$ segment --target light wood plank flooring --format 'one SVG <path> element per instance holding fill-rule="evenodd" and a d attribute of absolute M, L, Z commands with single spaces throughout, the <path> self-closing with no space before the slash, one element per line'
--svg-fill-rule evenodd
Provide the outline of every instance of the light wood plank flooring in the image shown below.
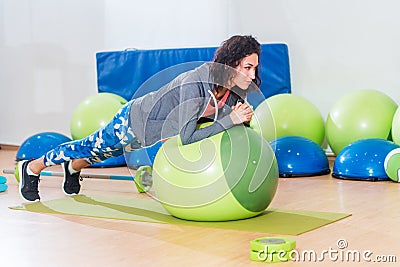
<path fill-rule="evenodd" d="M 249 241 L 266 235 L 259 233 L 170 225 L 80 217 L 76 216 L 43 214 L 12 210 L 7 207 L 24 203 L 18 192 L 17 184 L 13 175 L 5 175 L 8 179 L 9 189 L 0 194 L 0 266 L 30 266 L 156 266 L 263 266 L 267 264 L 249 261 Z M 397 263 L 368 263 L 361 259 L 359 263 L 339 259 L 334 261 L 337 255 L 325 255 L 325 260 L 321 262 L 306 261 L 279 263 L 270 266 L 308 266 L 316 264 L 323 266 L 338 264 L 350 266 L 397 266 L 400 259 L 400 231 L 396 229 L 400 224 L 400 185 L 393 182 L 366 182 L 337 180 L 328 175 L 316 177 L 280 179 L 277 193 L 270 206 L 275 208 L 352 213 L 351 217 L 298 236 L 292 236 L 297 242 L 298 251 L 312 250 L 319 254 L 326 250 L 338 250 L 337 240 L 345 239 L 348 244 L 347 250 L 353 250 L 363 253 L 368 250 L 373 254 L 366 255 L 373 261 L 380 256 L 396 256 Z M 86 194 L 125 197 L 139 197 L 132 181 L 122 181 L 103 179 L 84 179 L 82 193 Z M 62 177 L 43 177 L 40 186 L 42 201 L 65 197 L 60 189 Z M 0 151 L 0 169 L 14 169 L 16 149 L 4 147 Z M 128 175 L 126 167 L 111 169 L 91 169 L 87 171 Z M 61 171 L 60 167 L 53 167 L 52 170 Z"/>

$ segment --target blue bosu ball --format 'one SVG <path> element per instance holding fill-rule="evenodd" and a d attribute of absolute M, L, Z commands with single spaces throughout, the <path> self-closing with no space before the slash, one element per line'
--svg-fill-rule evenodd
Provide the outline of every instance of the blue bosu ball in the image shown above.
<path fill-rule="evenodd" d="M 385 158 L 389 152 L 396 148 L 400 147 L 400 146 L 391 141 L 378 138 L 368 138 L 353 142 L 342 149 L 337 156 L 334 163 L 332 174 L 333 178 L 356 180 L 366 180 L 370 181 L 383 180 L 389 180 L 384 168 L 384 164 Z"/>
<path fill-rule="evenodd" d="M 54 148 L 60 144 L 71 141 L 71 138 L 59 133 L 55 132 L 44 132 L 38 133 L 33 135 L 29 137 L 22 143 L 17 152 L 16 157 L 17 161 L 23 160 L 27 160 L 39 158 L 45 154 L 48 151 Z"/>
<path fill-rule="evenodd" d="M 325 153 L 319 145 L 313 141 L 307 138 L 299 136 L 283 136 L 271 141 L 270 144 L 274 151 L 277 159 L 280 177 L 307 176 L 311 176 L 322 175 L 330 173 L 329 162 Z"/>

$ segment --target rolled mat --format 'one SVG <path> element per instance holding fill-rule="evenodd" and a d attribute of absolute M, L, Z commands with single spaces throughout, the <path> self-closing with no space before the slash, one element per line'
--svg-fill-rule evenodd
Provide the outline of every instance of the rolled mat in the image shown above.
<path fill-rule="evenodd" d="M 38 202 L 26 204 L 19 206 L 10 207 L 10 209 L 44 213 L 73 215 L 82 216 L 123 220 L 140 221 L 144 222 L 194 226 L 223 229 L 286 235 L 298 235 L 318 228 L 350 216 L 351 214 L 297 210 L 268 209 L 260 215 L 249 219 L 233 221 L 217 222 L 202 222 L 181 220 L 172 216 L 155 200 L 148 198 L 124 198 L 108 196 L 94 196 L 76 195 L 78 196 L 68 197 L 42 202 Z"/>

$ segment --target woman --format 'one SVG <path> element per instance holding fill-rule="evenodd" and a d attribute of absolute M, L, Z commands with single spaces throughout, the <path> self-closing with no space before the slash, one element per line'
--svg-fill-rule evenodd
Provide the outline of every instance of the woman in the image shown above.
<path fill-rule="evenodd" d="M 38 188 L 40 172 L 47 167 L 58 164 L 62 164 L 64 173 L 63 190 L 66 195 L 74 195 L 80 192 L 80 172 L 83 168 L 111 157 L 119 156 L 126 152 L 152 145 L 173 136 L 180 135 L 183 144 L 189 144 L 203 139 L 239 124 L 249 123 L 253 114 L 251 107 L 244 101 L 250 89 L 257 89 L 260 83 L 258 72 L 259 57 L 261 52 L 259 43 L 254 37 L 236 35 L 223 42 L 216 52 L 212 62 L 206 63 L 195 69 L 181 74 L 169 83 L 156 91 L 130 101 L 119 110 L 110 123 L 86 138 L 65 143 L 49 151 L 41 158 L 30 161 L 25 160 L 17 163 L 16 170 L 16 177 L 19 182 L 20 194 L 26 201 L 40 201 Z M 208 119 L 215 122 L 209 126 L 202 128 L 197 127 L 198 123 Z"/>

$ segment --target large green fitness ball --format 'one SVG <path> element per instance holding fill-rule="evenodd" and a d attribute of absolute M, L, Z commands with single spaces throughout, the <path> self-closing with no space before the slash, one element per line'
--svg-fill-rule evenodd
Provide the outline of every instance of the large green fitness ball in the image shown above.
<path fill-rule="evenodd" d="M 388 153 L 389 154 L 385 157 L 384 164 L 384 168 L 386 173 L 390 179 L 396 182 L 400 182 L 400 148 L 396 148 Z"/>
<path fill-rule="evenodd" d="M 267 141 L 271 141 L 283 136 L 301 136 L 309 139 L 320 145 L 322 144 L 325 136 L 325 129 L 324 120 L 320 112 L 315 105 L 303 97 L 291 94 L 278 94 L 264 100 L 255 110 L 254 115 L 251 121 L 251 127 L 263 136 Z"/>
<path fill-rule="evenodd" d="M 100 128 L 106 125 L 113 117 L 116 113 L 127 101 L 123 98 L 115 94 L 109 93 L 97 93 L 99 94 L 92 95 L 82 101 L 76 108 L 73 113 L 70 123 L 70 130 L 72 138 L 75 140 L 83 138 L 91 134 Z"/>
<path fill-rule="evenodd" d="M 398 107 L 393 117 L 392 121 L 392 125 L 391 134 L 393 142 L 394 142 L 399 145 L 400 145 L 400 107 Z"/>
<path fill-rule="evenodd" d="M 337 101 L 330 111 L 326 123 L 326 134 L 327 140 L 333 152 L 337 155 L 343 148 L 352 143 L 359 140 L 369 138 L 377 138 L 388 139 L 392 125 L 392 120 L 398 104 L 388 96 L 380 91 L 366 89 L 368 90 L 360 90 L 351 92 L 345 95 Z"/>
<path fill-rule="evenodd" d="M 278 167 L 274 153 L 268 142 L 253 130 L 243 126 L 236 126 L 230 129 L 200 141 L 187 145 L 181 145 L 179 137 L 172 138 L 163 144 L 156 156 L 153 167 L 153 184 L 157 198 L 167 211 L 177 218 L 199 221 L 223 221 L 249 218 L 258 215 L 266 209 L 274 197 L 278 182 Z"/>

